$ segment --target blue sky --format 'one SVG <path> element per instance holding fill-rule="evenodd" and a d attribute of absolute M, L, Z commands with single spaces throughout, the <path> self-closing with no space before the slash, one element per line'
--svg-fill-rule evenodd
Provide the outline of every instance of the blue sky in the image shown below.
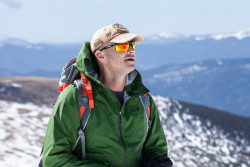
<path fill-rule="evenodd" d="M 226 33 L 231 33 L 250 28 L 250 9 L 250 0 L 128 0 L 124 1 L 112 0 L 41 0 L 0 0 L 0 39 L 11 37 L 23 39 L 35 43 L 41 42 L 58 43 L 71 43 L 82 42 L 86 40 L 90 40 L 94 32 L 101 27 L 118 22 L 127 27 L 131 32 L 140 34 L 146 37 L 154 34 L 167 33 L 177 33 L 186 35 Z"/>

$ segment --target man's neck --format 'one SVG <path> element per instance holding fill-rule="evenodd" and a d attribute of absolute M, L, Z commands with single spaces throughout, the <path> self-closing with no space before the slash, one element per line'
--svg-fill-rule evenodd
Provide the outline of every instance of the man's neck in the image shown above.
<path fill-rule="evenodd" d="M 110 89 L 114 91 L 120 92 L 123 91 L 126 83 L 126 75 L 116 75 L 113 73 L 100 73 L 99 78 L 100 81 L 106 86 Z"/>

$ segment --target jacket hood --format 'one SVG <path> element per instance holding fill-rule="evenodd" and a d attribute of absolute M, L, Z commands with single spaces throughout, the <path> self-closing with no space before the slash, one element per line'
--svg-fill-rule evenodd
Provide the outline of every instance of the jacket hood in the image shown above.
<path fill-rule="evenodd" d="M 97 78 L 97 74 L 99 73 L 99 68 L 95 58 L 90 49 L 90 42 L 86 42 L 83 46 L 78 55 L 76 62 L 77 65 L 77 69 L 86 76 L 92 79 L 95 78 Z"/>
<path fill-rule="evenodd" d="M 99 68 L 97 63 L 96 59 L 92 53 L 90 47 L 90 42 L 86 42 L 83 46 L 79 53 L 76 61 L 77 67 L 78 70 L 86 76 L 92 80 L 100 84 L 101 83 L 98 79 Z M 129 73 L 126 78 L 126 83 L 125 90 L 127 94 L 132 95 L 138 95 L 143 94 L 149 92 L 149 90 L 143 85 L 140 73 L 135 69 L 135 70 Z"/>

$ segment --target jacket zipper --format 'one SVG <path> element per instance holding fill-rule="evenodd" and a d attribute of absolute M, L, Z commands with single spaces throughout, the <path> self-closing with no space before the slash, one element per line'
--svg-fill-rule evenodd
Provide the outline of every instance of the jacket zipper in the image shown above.
<path fill-rule="evenodd" d="M 124 167 L 127 167 L 127 151 L 126 147 L 122 133 L 122 127 L 121 124 L 122 126 L 121 116 L 122 118 L 121 113 L 121 109 L 120 111 L 119 106 L 116 100 L 118 111 L 119 119 L 119 123 L 120 137 L 124 150 Z"/>

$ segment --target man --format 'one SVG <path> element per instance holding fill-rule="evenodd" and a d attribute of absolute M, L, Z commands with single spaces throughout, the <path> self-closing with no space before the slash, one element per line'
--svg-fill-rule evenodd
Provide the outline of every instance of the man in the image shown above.
<path fill-rule="evenodd" d="M 78 110 L 77 87 L 73 84 L 69 85 L 60 95 L 54 107 L 48 126 L 44 142 L 43 161 L 43 166 L 126 166 L 130 167 L 137 166 L 172 166 L 172 163 L 168 157 L 166 140 L 159 118 L 158 112 L 155 103 L 150 95 L 150 116 L 151 126 L 148 130 L 148 121 L 145 115 L 145 111 L 138 97 L 150 91 L 142 84 L 140 73 L 135 70 L 135 43 L 143 40 L 143 36 L 129 33 L 128 29 L 120 24 L 113 24 L 100 29 L 94 34 L 90 43 L 85 43 L 77 58 L 77 69 L 91 80 L 94 102 L 94 107 L 91 111 L 89 119 L 85 129 L 86 143 L 86 159 L 81 161 L 81 145 L 79 142 L 74 152 L 71 151 L 77 139 L 77 131 L 80 120 Z"/>

